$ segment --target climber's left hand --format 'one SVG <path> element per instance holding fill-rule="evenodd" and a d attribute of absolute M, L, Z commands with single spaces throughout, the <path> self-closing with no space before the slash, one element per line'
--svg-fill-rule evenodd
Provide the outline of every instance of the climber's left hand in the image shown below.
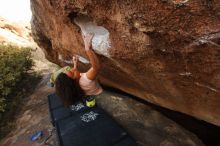
<path fill-rule="evenodd" d="M 72 57 L 73 65 L 74 63 L 74 68 L 77 68 L 78 60 L 78 56 L 76 55 Z"/>

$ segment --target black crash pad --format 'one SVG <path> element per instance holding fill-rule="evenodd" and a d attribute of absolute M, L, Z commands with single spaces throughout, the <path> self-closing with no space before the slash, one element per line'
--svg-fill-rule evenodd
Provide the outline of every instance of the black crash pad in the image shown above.
<path fill-rule="evenodd" d="M 54 103 L 60 100 L 54 98 L 60 98 L 55 95 L 56 94 L 52 94 L 48 96 L 49 106 L 51 114 L 52 122 L 56 127 L 57 131 L 57 135 L 59 142 L 60 146 L 137 146 L 136 142 L 131 138 L 123 128 L 119 125 L 102 109 L 96 106 L 91 108 L 84 106 L 83 102 L 79 102 L 73 105 L 69 108 L 62 107 L 62 104 Z"/>
<path fill-rule="evenodd" d="M 48 96 L 49 110 L 51 111 L 52 110 L 63 106 L 61 101 L 59 97 L 55 94 L 51 94 L 49 95 Z"/>
<path fill-rule="evenodd" d="M 62 104 L 59 98 L 59 97 L 54 94 L 52 94 L 48 96 L 49 108 L 51 119 L 51 123 L 52 121 L 53 126 L 55 126 L 55 122 L 61 119 L 65 119 L 64 118 L 76 115 L 84 111 L 86 111 L 90 109 L 90 108 L 84 105 L 83 102 L 78 102 L 74 105 L 70 106 L 70 108 L 65 108 Z"/>
<path fill-rule="evenodd" d="M 129 136 L 127 136 L 125 137 L 116 143 L 111 146 L 138 146 L 136 142 Z"/>

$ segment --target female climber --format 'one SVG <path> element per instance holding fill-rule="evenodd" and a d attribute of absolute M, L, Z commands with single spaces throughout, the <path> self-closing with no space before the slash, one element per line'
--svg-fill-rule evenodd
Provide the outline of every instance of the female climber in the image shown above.
<path fill-rule="evenodd" d="M 94 35 L 90 33 L 85 36 L 83 36 L 83 38 L 85 46 L 85 50 L 88 57 L 90 61 L 91 65 L 90 69 L 86 72 L 84 73 L 80 73 L 77 69 L 78 57 L 73 57 L 73 64 L 74 64 L 73 68 L 68 67 L 68 66 L 63 68 L 58 74 L 55 80 L 55 87 L 56 93 L 61 99 L 65 107 L 73 104 L 77 101 L 81 100 L 83 98 L 88 95 L 97 95 L 101 93 L 103 89 L 102 88 L 97 81 L 96 78 L 100 69 L 100 66 L 99 61 L 95 53 L 93 52 L 92 47 L 92 40 Z"/>

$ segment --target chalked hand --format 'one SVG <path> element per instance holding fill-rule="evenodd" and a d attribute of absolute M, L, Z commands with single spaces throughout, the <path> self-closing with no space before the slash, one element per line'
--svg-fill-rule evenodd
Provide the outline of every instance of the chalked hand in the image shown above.
<path fill-rule="evenodd" d="M 90 49 L 92 45 L 92 40 L 94 36 L 94 34 L 93 33 L 89 33 L 84 36 L 83 37 L 84 42 L 85 46 L 85 50 L 87 51 L 90 50 Z"/>
<path fill-rule="evenodd" d="M 72 61 L 74 65 L 74 68 L 76 68 L 78 63 L 78 56 L 76 55 L 72 57 Z"/>

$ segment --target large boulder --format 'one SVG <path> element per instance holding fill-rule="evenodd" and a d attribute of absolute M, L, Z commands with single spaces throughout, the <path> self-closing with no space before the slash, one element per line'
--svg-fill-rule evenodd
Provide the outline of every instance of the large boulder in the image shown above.
<path fill-rule="evenodd" d="M 77 54 L 81 56 L 81 61 L 80 68 L 82 71 L 88 68 L 88 64 L 83 47 L 82 33 L 95 32 L 95 37 L 93 41 L 93 47 L 99 58 L 102 65 L 99 78 L 101 83 L 110 86 L 114 87 L 139 97 L 152 103 L 177 111 L 181 112 L 220 126 L 220 24 L 220 1 L 200 0 L 93 0 L 31 0 L 31 6 L 33 14 L 32 23 L 32 30 L 35 40 L 39 46 L 43 48 L 48 59 L 54 63 L 62 65 L 70 59 L 72 55 Z"/>

